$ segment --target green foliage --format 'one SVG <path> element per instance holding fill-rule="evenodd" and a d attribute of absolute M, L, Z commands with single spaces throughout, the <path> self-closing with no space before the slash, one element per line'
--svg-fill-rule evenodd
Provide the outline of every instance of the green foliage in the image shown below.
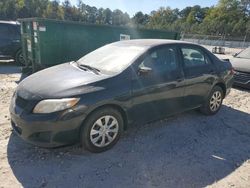
<path fill-rule="evenodd" d="M 143 14 L 142 12 L 137 12 L 132 19 L 133 24 L 134 24 L 139 27 L 142 27 L 148 24 L 149 22 L 149 18 L 151 17 L 147 14 Z"/>
<path fill-rule="evenodd" d="M 185 33 L 201 34 L 212 35 L 229 36 L 236 37 L 243 36 L 247 35 L 250 31 L 250 0 L 220 0 L 217 6 L 212 7 L 208 8 L 208 7 L 203 8 L 197 5 L 192 7 L 187 7 L 180 11 L 175 10 L 168 8 L 160 8 L 156 11 L 152 12 L 150 16 L 149 23 L 145 24 L 146 27 L 152 28 L 173 30 Z"/>
<path fill-rule="evenodd" d="M 45 11 L 43 15 L 41 16 L 43 17 L 53 19 L 64 19 L 64 12 L 63 8 L 59 5 L 59 2 L 54 0 L 55 1 L 53 1 L 50 3 L 48 3 Z"/>
<path fill-rule="evenodd" d="M 169 7 L 163 8 L 165 7 L 160 7 L 159 10 L 151 13 L 151 16 L 149 20 L 148 26 L 149 28 L 160 29 L 167 29 L 171 27 L 172 23 L 173 23 L 178 19 L 178 15 L 176 14 L 175 14 L 174 10 L 173 10 Z"/>
<path fill-rule="evenodd" d="M 16 20 L 17 18 L 38 17 L 65 20 L 70 20 L 96 24 L 119 25 L 135 26 L 142 28 L 161 29 L 172 30 L 187 33 L 212 35 L 229 36 L 244 36 L 250 33 L 250 0 L 219 0 L 219 3 L 213 7 L 200 7 L 199 5 L 186 7 L 182 10 L 176 9 L 172 9 L 169 7 L 160 7 L 157 11 L 152 11 L 149 15 L 142 12 L 138 12 L 131 18 L 125 13 L 118 9 L 112 11 L 109 9 L 97 8 L 83 3 L 82 0 L 78 0 L 77 5 L 72 5 L 69 0 L 62 1 L 58 0 L 0 0 L 0 20 Z"/>
<path fill-rule="evenodd" d="M 233 36 L 241 35 L 246 33 L 246 24 L 249 19 L 249 15 L 248 17 L 242 10 L 242 5 L 240 1 L 234 0 L 220 0 L 218 6 L 211 8 L 203 22 L 202 26 L 204 26 L 203 29 L 203 33 L 205 34 L 226 35 L 235 35 Z"/>
<path fill-rule="evenodd" d="M 110 9 L 104 9 L 102 8 L 98 9 L 94 7 L 84 4 L 81 0 L 78 0 L 77 6 L 72 5 L 69 0 L 64 0 L 61 4 L 59 0 L 55 0 L 51 1 L 47 0 L 0 0 L 0 20 L 15 20 L 19 18 L 38 17 L 54 19 L 67 20 L 78 21 L 96 24 L 103 24 L 122 25 L 126 25 L 130 22 L 130 18 L 128 14 L 121 11 L 117 9 L 112 12 Z"/>

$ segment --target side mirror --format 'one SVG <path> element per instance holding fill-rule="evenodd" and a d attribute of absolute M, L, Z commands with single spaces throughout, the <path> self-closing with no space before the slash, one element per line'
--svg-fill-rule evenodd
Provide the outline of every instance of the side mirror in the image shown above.
<path fill-rule="evenodd" d="M 143 75 L 147 75 L 151 73 L 152 72 L 152 68 L 148 67 L 140 67 L 138 71 L 138 75 L 140 76 Z"/>

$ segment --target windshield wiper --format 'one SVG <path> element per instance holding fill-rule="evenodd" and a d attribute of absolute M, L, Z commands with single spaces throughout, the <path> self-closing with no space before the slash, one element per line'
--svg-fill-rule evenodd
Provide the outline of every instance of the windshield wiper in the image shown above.
<path fill-rule="evenodd" d="M 92 71 L 97 74 L 99 74 L 100 70 L 96 68 L 89 65 L 81 64 L 78 62 L 76 62 L 79 68 L 87 68 L 87 69 Z"/>

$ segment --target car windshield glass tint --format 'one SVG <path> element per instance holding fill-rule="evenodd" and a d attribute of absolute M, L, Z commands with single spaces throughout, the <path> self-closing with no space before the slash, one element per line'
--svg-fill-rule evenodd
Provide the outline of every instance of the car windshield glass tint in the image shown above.
<path fill-rule="evenodd" d="M 133 61 L 136 58 L 142 54 L 146 49 L 142 47 L 134 46 L 117 46 L 113 44 L 114 45 L 107 45 L 96 50 L 90 53 L 78 60 L 78 63 L 84 65 L 88 65 L 95 68 L 100 70 L 109 72 L 118 73 L 122 71 L 128 67 Z"/>
<path fill-rule="evenodd" d="M 238 58 L 245 58 L 250 59 L 250 48 L 248 48 L 244 50 L 237 55 Z"/>

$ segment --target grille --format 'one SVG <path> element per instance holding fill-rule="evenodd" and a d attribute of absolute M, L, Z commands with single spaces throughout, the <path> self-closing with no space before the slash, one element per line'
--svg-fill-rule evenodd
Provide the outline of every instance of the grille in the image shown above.
<path fill-rule="evenodd" d="M 250 82 L 250 73 L 236 71 L 234 77 L 235 77 L 235 81 L 237 82 L 244 83 Z"/>
<path fill-rule="evenodd" d="M 25 108 L 27 106 L 28 102 L 28 100 L 26 100 L 19 96 L 17 96 L 16 99 L 16 105 L 21 108 Z"/>

